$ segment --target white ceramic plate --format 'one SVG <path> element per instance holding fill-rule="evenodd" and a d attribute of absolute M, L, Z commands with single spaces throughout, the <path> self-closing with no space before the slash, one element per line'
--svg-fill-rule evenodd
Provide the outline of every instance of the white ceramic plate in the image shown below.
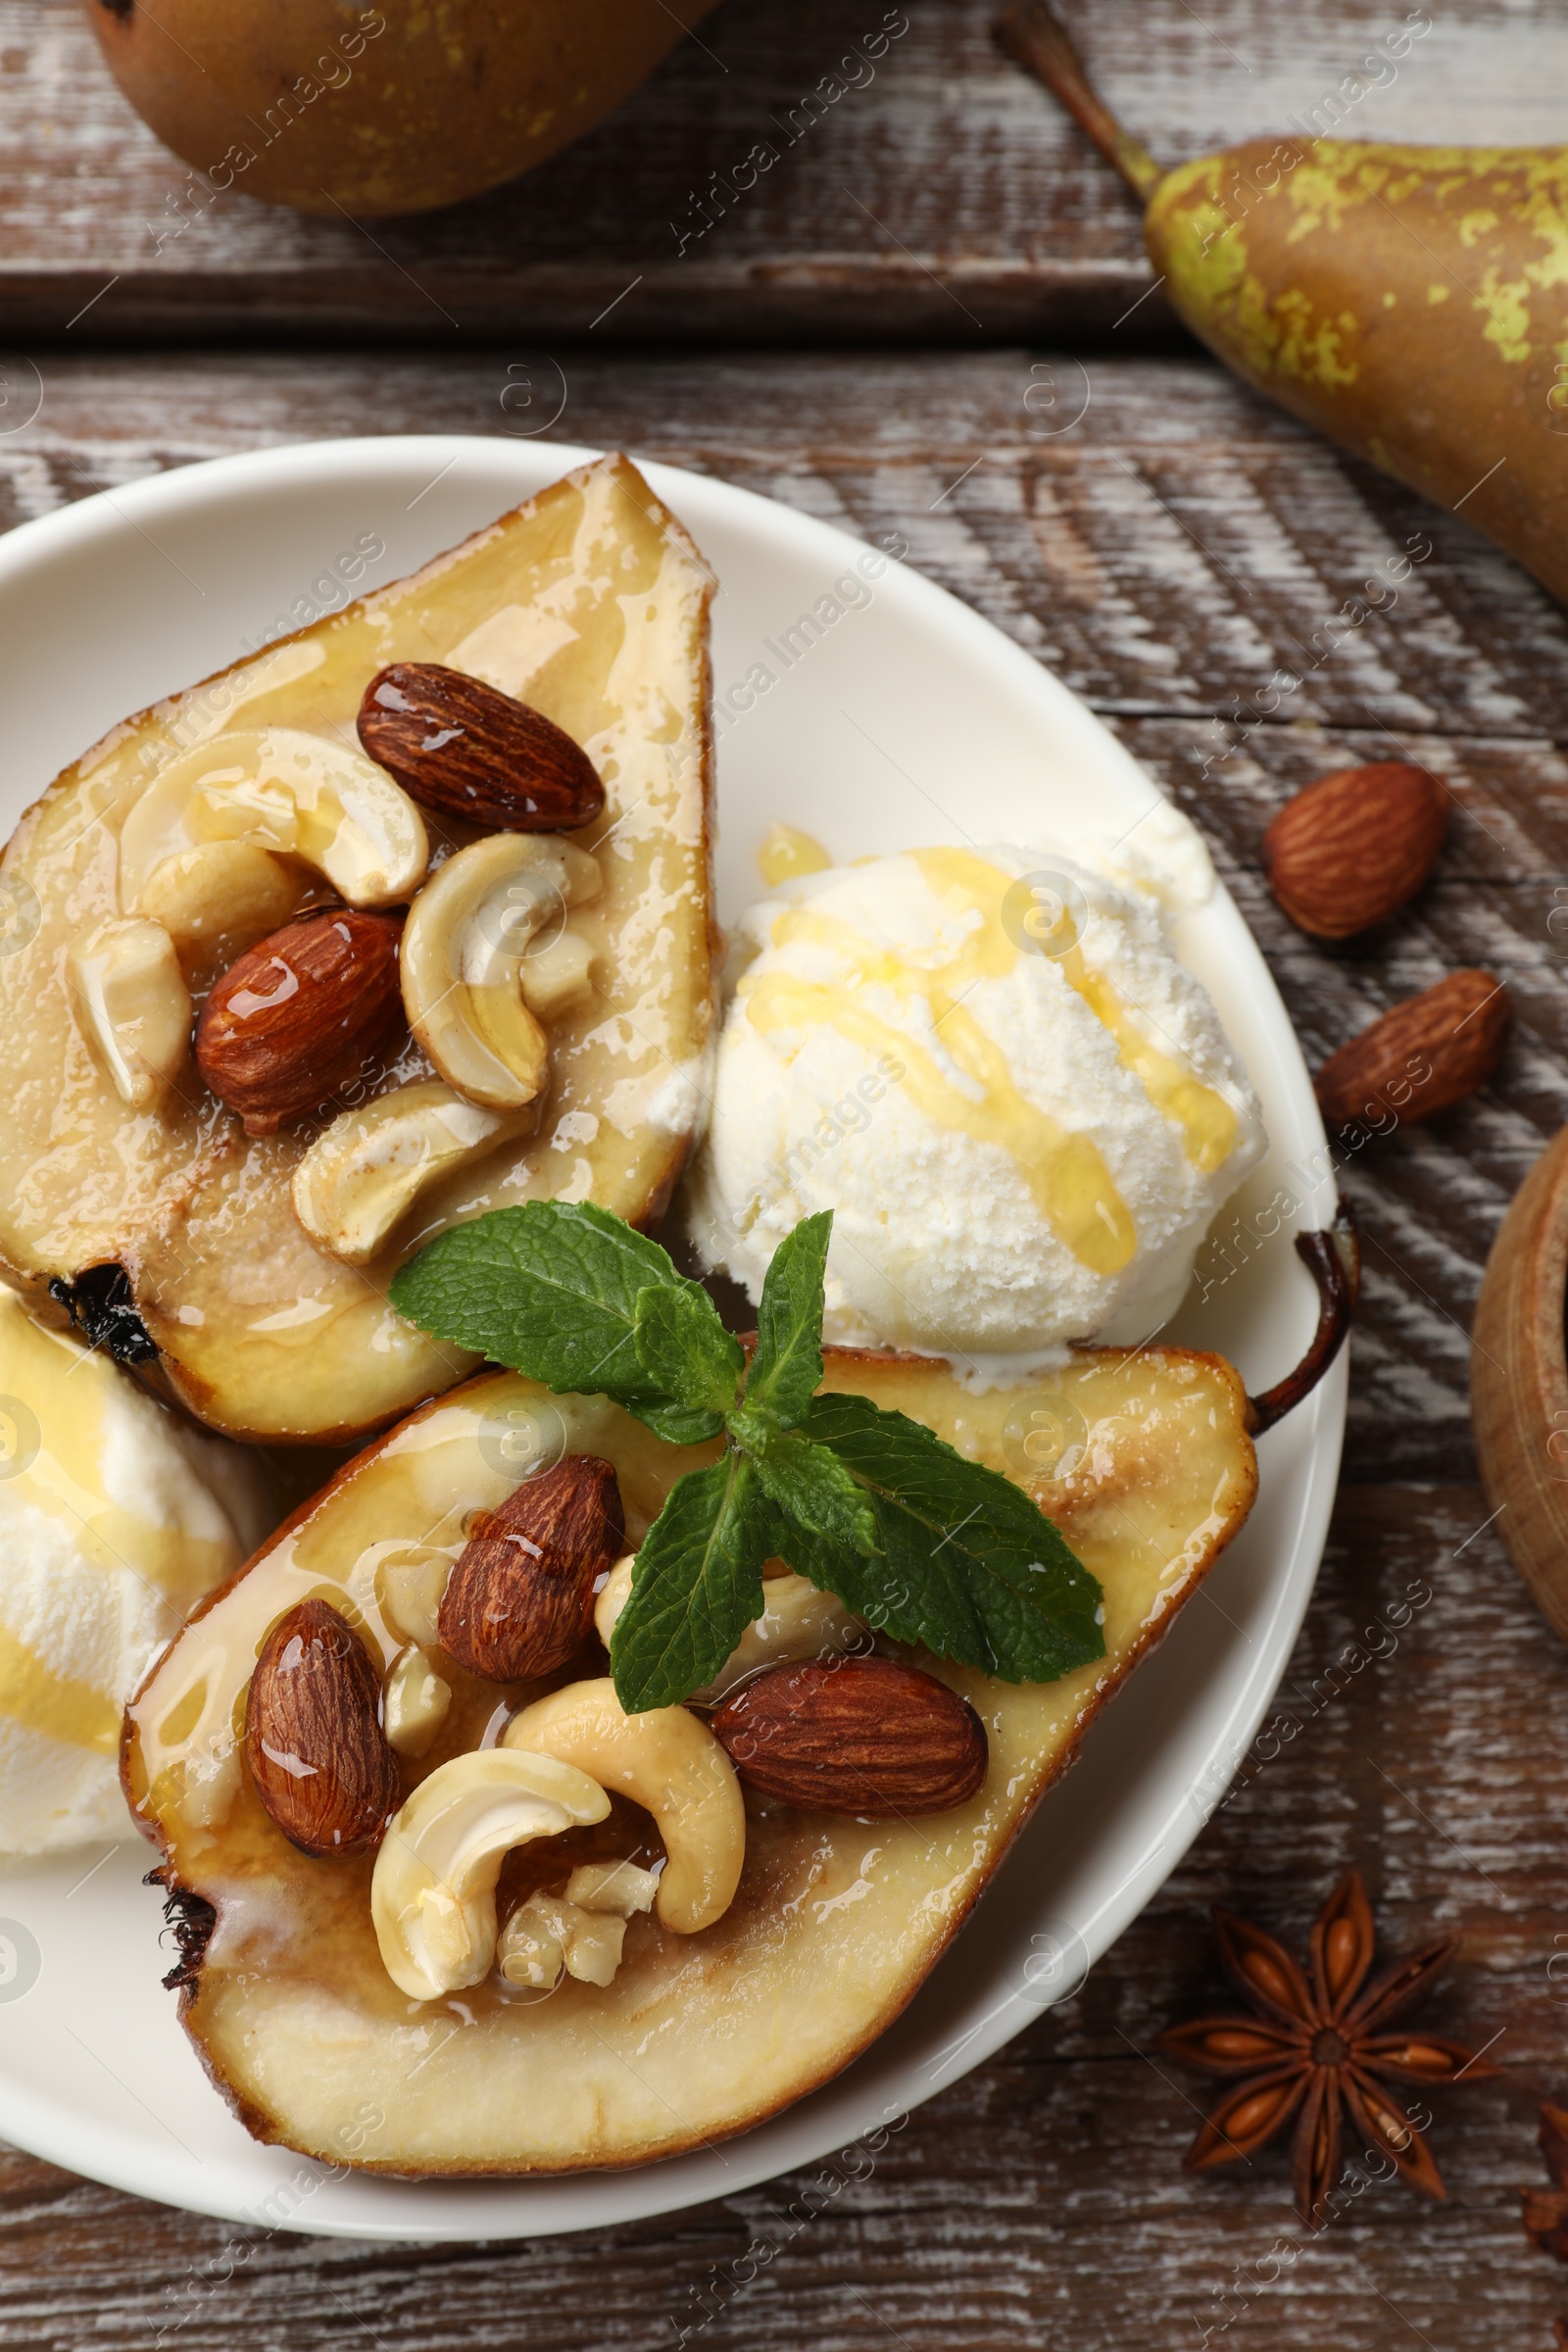
<path fill-rule="evenodd" d="M 1045 1804 L 978 1913 L 901 2021 L 845 2076 L 757 2131 L 715 2149 L 628 2173 L 478 2185 L 401 2183 L 341 2174 L 253 2142 L 209 2084 L 161 1986 L 160 1897 L 139 1884 L 152 1856 L 139 1842 L 0 1873 L 0 2132 L 41 2157 L 129 2191 L 251 2224 L 378 2238 L 518 2237 L 618 2223 L 734 2192 L 845 2146 L 944 2088 L 1063 1996 L 1160 1886 L 1228 1785 L 1277 1686 L 1312 1588 L 1333 1497 L 1345 1410 L 1344 1361 L 1306 1406 L 1261 1443 L 1262 1494 L 1248 1527 Z M 756 848 L 780 815 L 819 835 L 837 857 L 968 839 L 1061 840 L 1127 830 L 1159 797 L 1136 763 L 1081 703 L 992 626 L 898 562 L 786 670 L 779 641 L 864 551 L 838 530 L 717 481 L 651 466 L 650 480 L 689 525 L 719 575 L 713 668 L 721 695 L 761 662 L 777 679 L 721 737 L 719 900 L 727 918 L 757 893 Z M 370 536 L 385 548 L 363 584 L 392 580 L 532 492 L 588 453 L 536 441 L 402 437 L 286 448 L 191 466 L 102 495 L 13 531 L 0 545 L 0 640 L 5 667 L 4 832 L 58 770 L 121 716 L 235 660 L 298 598 L 322 611 L 346 600 L 333 561 Z M 1208 987 L 1264 1102 L 1273 1151 L 1233 1209 L 1266 1203 L 1324 1146 L 1301 1055 L 1261 956 L 1229 899 L 1219 892 L 1178 931 L 1183 956 Z M 1316 1308 L 1309 1279 L 1280 1233 L 1181 1323 L 1177 1337 L 1224 1349 L 1255 1390 L 1283 1373 L 1308 1341 Z M 1327 1222 L 1333 1188 L 1321 1181 L 1298 1223 Z"/>

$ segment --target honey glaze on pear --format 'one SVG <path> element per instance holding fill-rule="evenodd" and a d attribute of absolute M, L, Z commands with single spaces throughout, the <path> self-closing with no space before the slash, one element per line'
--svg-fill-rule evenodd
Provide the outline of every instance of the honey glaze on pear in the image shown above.
<path fill-rule="evenodd" d="M 63 774 L 24 820 L 5 857 L 10 887 L 37 924 L 0 962 L 0 1051 L 11 1090 L 0 1133 L 0 1276 L 37 1300 L 93 1266 L 122 1266 L 161 1382 L 208 1425 L 263 1442 L 344 1443 L 385 1424 L 474 1369 L 473 1357 L 432 1342 L 391 1312 L 384 1292 L 413 1226 L 363 1265 L 345 1263 L 312 1241 L 294 1213 L 290 1181 L 313 1139 L 313 1124 L 265 1102 L 254 1114 L 282 1124 L 242 1145 L 233 1116 L 191 1072 L 141 1112 L 121 1100 L 55 979 L 74 938 L 122 912 L 119 842 L 129 815 L 171 762 L 217 734 L 286 728 L 343 744 L 370 679 L 390 663 L 423 658 L 524 692 L 594 761 L 606 794 L 604 811 L 574 838 L 603 863 L 603 894 L 569 920 L 591 961 L 592 991 L 547 1018 L 551 1085 L 537 1131 L 506 1139 L 492 1157 L 442 1176 L 418 1203 L 421 1237 L 506 1198 L 545 1197 L 562 1186 L 640 1224 L 659 1214 L 688 1152 L 713 1006 L 708 820 L 711 748 L 707 712 L 707 615 L 712 581 L 688 538 L 623 459 L 584 467 L 422 569 L 128 720 Z M 421 1054 L 407 1045 L 394 1063 L 375 1054 L 356 1104 L 431 1076 Z"/>
<path fill-rule="evenodd" d="M 875 1823 L 749 1798 L 744 1871 L 733 1903 L 712 1928 L 682 1937 L 649 1915 L 631 1921 L 617 1977 L 606 1988 L 571 1983 L 544 1999 L 491 1977 L 455 1999 L 413 2005 L 387 1979 L 369 1919 L 370 1856 L 325 1865 L 289 1845 L 241 1773 L 227 1812 L 201 1819 L 204 1762 L 221 1743 L 267 1631 L 293 1601 L 334 1593 L 361 1640 L 389 1666 L 415 1630 L 403 1614 L 423 1564 L 457 1560 L 474 1509 L 498 1509 L 519 1483 L 503 1447 L 520 1430 L 542 1463 L 576 1452 L 613 1463 L 631 1547 L 639 1544 L 677 1477 L 716 1457 L 716 1446 L 674 1448 L 602 1397 L 553 1396 L 514 1375 L 489 1375 L 421 1410 L 362 1456 L 179 1638 L 131 1707 L 124 1776 L 179 1885 L 216 1905 L 220 1924 L 181 2013 L 207 2063 L 258 2134 L 341 2162 L 341 2126 L 365 2100 L 378 2101 L 387 2120 L 354 2159 L 372 2168 L 436 2175 L 548 2173 L 640 2163 L 745 2129 L 835 2074 L 897 2015 L 958 1927 L 1033 1804 L 1070 1760 L 1084 1728 L 1175 1616 L 1250 1508 L 1256 1475 L 1240 1380 L 1221 1359 L 1157 1348 L 1084 1354 L 1038 1392 L 968 1395 L 942 1364 L 829 1348 L 826 1379 L 924 1420 L 951 1443 L 1026 1483 L 1105 1592 L 1105 1657 L 1051 1686 L 1012 1686 L 923 1661 L 981 1719 L 993 1766 L 982 1792 L 949 1813 Z M 455 1692 L 449 1719 L 429 1755 L 404 1766 L 406 1790 L 443 1760 L 491 1741 L 543 1689 L 482 1682 L 441 1656 Z M 593 1859 L 658 1862 L 649 1815 L 622 1805 L 612 1821 L 579 1835 Z M 536 1844 L 504 1873 L 502 1909 L 536 1886 L 558 1890 L 585 1851 Z M 1083 1426 L 1084 1441 L 1054 1477 L 1027 1450 L 1031 1413 L 1046 1410 Z M 604 1672 L 587 1651 L 554 1680 Z"/>

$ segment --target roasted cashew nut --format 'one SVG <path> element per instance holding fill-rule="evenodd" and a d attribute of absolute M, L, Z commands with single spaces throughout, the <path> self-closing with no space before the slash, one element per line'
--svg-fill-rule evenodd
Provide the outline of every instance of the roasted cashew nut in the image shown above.
<path fill-rule="evenodd" d="M 125 912 L 141 911 L 145 892 L 165 902 L 181 894 L 180 876 L 158 870 L 192 848 L 215 842 L 244 842 L 266 853 L 295 858 L 322 873 L 347 904 L 360 909 L 393 905 L 408 899 L 423 878 L 428 860 L 428 836 L 416 806 L 388 775 L 358 750 L 299 729 L 275 727 L 222 734 L 175 759 L 158 773 L 125 818 L 120 841 L 120 901 Z M 199 874 L 188 885 L 200 893 Z"/>
<path fill-rule="evenodd" d="M 727 1910 L 739 1881 L 745 1853 L 745 1813 L 739 1784 L 724 1749 L 698 1718 L 681 1705 L 626 1716 L 609 1679 L 569 1684 L 518 1713 L 503 1732 L 500 1752 L 529 1751 L 555 1757 L 585 1772 L 605 1788 L 625 1794 L 652 1814 L 666 1847 L 667 1861 L 660 1881 L 656 1906 L 661 1923 L 679 1934 L 694 1934 L 713 1924 Z"/>
<path fill-rule="evenodd" d="M 375 1603 L 392 1635 L 404 1642 L 433 1649 L 439 1642 L 438 1618 L 441 1599 L 463 1542 L 448 1545 L 385 1538 L 369 1545 L 361 1556 L 360 1570 L 372 1587 Z"/>
<path fill-rule="evenodd" d="M 403 998 L 411 1028 L 440 1074 L 469 1101 L 505 1110 L 533 1102 L 547 1083 L 548 1050 L 545 1033 L 523 1000 L 520 965 L 530 942 L 561 908 L 587 902 L 603 888 L 600 868 L 588 854 L 557 836 L 502 833 L 475 842 L 448 860 L 415 900 L 404 932 L 401 954 Z"/>
<path fill-rule="evenodd" d="M 152 920 L 120 917 L 104 920 L 69 945 L 66 974 L 80 1025 L 100 1056 L 122 1100 L 137 1109 L 149 1105 L 183 1063 L 189 1048 L 192 1005 L 169 932 Z"/>
<path fill-rule="evenodd" d="M 419 1784 L 392 1821 L 377 1852 L 371 1886 L 372 1918 L 383 1962 L 394 1983 L 413 1999 L 427 2000 L 480 1983 L 493 1965 L 497 1933 L 495 1887 L 505 1853 L 518 1845 L 604 1819 L 610 1808 L 604 1790 L 581 1771 L 542 1753 L 514 1753 L 497 1748 L 463 1754 L 438 1767 Z"/>
<path fill-rule="evenodd" d="M 338 1116 L 312 1146 L 294 1171 L 291 1188 L 294 1210 L 306 1232 L 323 1249 L 350 1264 L 362 1264 L 374 1256 L 418 1196 L 441 1178 L 477 1161 L 533 1123 L 534 1110 L 504 1112 L 474 1104 L 438 1080 L 408 1085 Z"/>
<path fill-rule="evenodd" d="M 527 953 L 520 966 L 519 981 L 524 1004 L 539 1021 L 547 1022 L 591 1003 L 595 990 L 592 967 L 596 956 L 592 944 L 567 924 L 550 943 Z"/>
<path fill-rule="evenodd" d="M 563 1970 L 577 1980 L 605 1987 L 612 1982 L 622 1957 L 626 1923 L 625 1916 L 594 1913 L 572 1901 L 541 1891 L 526 1898 L 510 1917 L 496 1947 L 501 1976 L 515 1985 L 549 1989 L 558 1983 Z"/>
<path fill-rule="evenodd" d="M 388 1743 L 400 1755 L 417 1758 L 427 1752 L 443 1726 L 451 1704 L 451 1688 L 436 1672 L 426 1651 L 416 1643 L 401 1650 L 383 1681 L 382 1727 Z"/>
<path fill-rule="evenodd" d="M 586 1912 L 613 1915 L 625 1919 L 650 1911 L 657 1896 L 660 1873 L 647 1870 L 625 1858 L 617 1861 L 578 1865 L 566 1883 L 565 1899 Z"/>
<path fill-rule="evenodd" d="M 561 1923 L 548 1903 L 542 1910 L 537 1896 L 528 1898 L 514 1911 L 500 1934 L 496 1949 L 496 1965 L 503 1980 L 512 1985 L 549 1992 L 556 1987 L 565 1968 L 565 1941 Z"/>
<path fill-rule="evenodd" d="M 763 1612 L 745 1631 L 734 1651 L 711 1683 L 691 1694 L 691 1704 L 715 1705 L 730 1691 L 764 1669 L 849 1650 L 862 1625 L 840 1599 L 792 1572 L 765 1580 Z M 630 1593 L 635 1554 L 615 1564 L 595 1604 L 595 1627 L 608 1649 L 614 1627 Z"/>
<path fill-rule="evenodd" d="M 608 1652 L 614 1627 L 629 1598 L 636 1561 L 635 1552 L 623 1555 L 612 1567 L 595 1601 L 594 1614 L 595 1630 Z"/>
<path fill-rule="evenodd" d="M 164 926 L 180 952 L 195 956 L 221 946 L 229 961 L 286 922 L 300 902 L 304 878 L 268 852 L 245 840 L 210 841 L 165 858 L 154 867 L 139 891 L 137 911 Z"/>

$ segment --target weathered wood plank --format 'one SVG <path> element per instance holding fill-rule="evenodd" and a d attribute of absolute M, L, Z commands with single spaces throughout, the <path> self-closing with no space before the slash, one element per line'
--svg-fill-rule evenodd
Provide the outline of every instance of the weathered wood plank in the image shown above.
<path fill-rule="evenodd" d="M 1545 595 L 1469 530 L 1336 455 L 1201 362 L 1004 353 L 801 360 L 567 356 L 562 430 L 715 472 L 863 533 L 904 532 L 915 564 L 978 607 L 1100 709 L 1200 824 L 1274 970 L 1311 1058 L 1321 1058 L 1388 1004 L 1464 962 L 1507 978 L 1518 1014 L 1514 1041 L 1488 1094 L 1436 1125 L 1371 1145 L 1346 1177 L 1368 1232 L 1366 1307 L 1354 1348 L 1350 1474 L 1448 1478 L 1470 1469 L 1466 1334 L 1487 1250 L 1509 1195 L 1568 1108 L 1568 623 Z M 441 358 L 50 358 L 37 418 L 0 441 L 0 522 L 11 522 L 163 466 L 264 442 L 375 430 L 510 430 L 505 352 Z M 1337 764 L 1404 754 L 1429 763 L 1452 793 L 1451 840 L 1438 878 L 1403 917 L 1337 950 L 1309 943 L 1280 915 L 1262 883 L 1258 845 L 1286 795 Z M 37 393 L 17 376 L 18 415 Z"/>
<path fill-rule="evenodd" d="M 773 357 L 533 354 L 513 346 L 466 354 L 282 358 L 206 351 L 155 359 L 46 353 L 36 368 L 13 363 L 0 386 L 0 521 L 6 524 L 172 463 L 283 441 L 383 431 L 516 433 L 538 414 L 557 437 L 625 445 L 780 496 L 858 532 L 902 528 L 917 562 L 1017 637 L 1099 708 L 1130 716 L 1235 714 L 1233 728 L 1373 724 L 1406 733 L 1560 739 L 1568 734 L 1568 629 L 1547 596 L 1460 521 L 1338 455 L 1205 362 L 1006 350 L 974 355 Z M 1345 610 L 1372 579 L 1379 610 L 1355 621 Z M 1300 678 L 1267 713 L 1265 690 L 1281 669 Z"/>
<path fill-rule="evenodd" d="M 0 0 L 0 321 L 19 338 L 387 333 L 448 339 L 523 331 L 539 337 L 992 340 L 1092 330 L 1128 341 L 1171 332 L 1157 295 L 1125 316 L 1152 283 L 1133 206 L 1088 143 L 991 43 L 995 0 L 918 0 L 847 12 L 838 0 L 728 0 L 612 119 L 536 174 L 490 198 L 368 234 L 344 220 L 309 220 L 218 192 L 152 139 L 117 93 L 82 19 L 56 0 Z M 1196 14 L 1180 0 L 1107 0 L 1072 12 L 1102 84 L 1158 155 L 1175 162 L 1249 132 L 1316 122 L 1373 136 L 1557 138 L 1567 70 L 1550 0 L 1482 0 L 1370 20 L 1358 0 L 1313 0 L 1289 12 L 1219 0 Z M 749 195 L 713 198 L 760 140 L 777 156 Z M 859 45 L 885 22 L 908 25 L 874 64 Z M 1396 59 L 1385 46 L 1409 16 L 1431 24 Z"/>
<path fill-rule="evenodd" d="M 1181 1869 L 1074 1999 L 914 2117 L 885 2147 L 662 2222 L 523 2247 L 388 2248 L 241 2232 L 96 2188 L 22 2156 L 0 2157 L 0 2342 L 38 2351 L 303 2352 L 360 2342 L 411 2352 L 508 2352 L 522 2339 L 552 2352 L 645 2352 L 685 2339 L 714 2352 L 765 2352 L 804 2341 L 854 2352 L 895 2341 L 923 2352 L 991 2352 L 1002 2342 L 1095 2352 L 1269 2337 L 1296 2352 L 1380 2352 L 1422 2339 L 1443 2352 L 1546 2345 L 1568 2278 L 1529 2248 L 1518 2223 L 1518 2188 L 1543 2178 L 1533 2140 L 1538 2099 L 1564 2093 L 1564 1889 L 1559 1816 L 1568 1771 L 1568 1655 L 1537 1619 L 1491 1530 L 1477 1490 L 1345 1490 L 1325 1571 L 1269 1726 Z M 1299 1947 L 1316 1904 L 1348 1866 L 1364 1870 L 1389 1953 L 1445 1931 L 1464 1936 L 1462 1960 L 1422 2017 L 1507 2064 L 1501 2080 L 1440 2095 L 1434 2144 L 1451 2201 L 1438 2208 L 1375 2181 L 1315 2240 L 1294 2222 L 1284 2154 L 1197 2181 L 1179 2170 L 1203 2085 L 1151 2049 L 1162 2024 L 1224 1999 L 1204 1914 L 1215 1899 L 1260 1919 Z"/>

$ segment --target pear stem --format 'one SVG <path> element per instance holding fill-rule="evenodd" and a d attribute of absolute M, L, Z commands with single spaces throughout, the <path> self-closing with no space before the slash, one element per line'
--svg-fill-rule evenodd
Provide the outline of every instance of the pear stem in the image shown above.
<path fill-rule="evenodd" d="M 1296 1250 L 1312 1274 L 1319 1291 L 1319 1322 L 1307 1351 L 1290 1374 L 1263 1395 L 1247 1399 L 1247 1428 L 1254 1438 L 1274 1426 L 1317 1386 L 1336 1358 L 1347 1336 L 1359 1298 L 1361 1266 L 1359 1235 L 1348 1200 L 1339 1197 L 1334 1227 L 1297 1234 Z"/>
<path fill-rule="evenodd" d="M 1164 173 L 1144 145 L 1120 125 L 1094 89 L 1072 40 L 1045 0 L 1013 0 L 996 26 L 996 38 L 1006 53 L 1036 76 L 1096 144 L 1141 201 L 1147 202 Z"/>

